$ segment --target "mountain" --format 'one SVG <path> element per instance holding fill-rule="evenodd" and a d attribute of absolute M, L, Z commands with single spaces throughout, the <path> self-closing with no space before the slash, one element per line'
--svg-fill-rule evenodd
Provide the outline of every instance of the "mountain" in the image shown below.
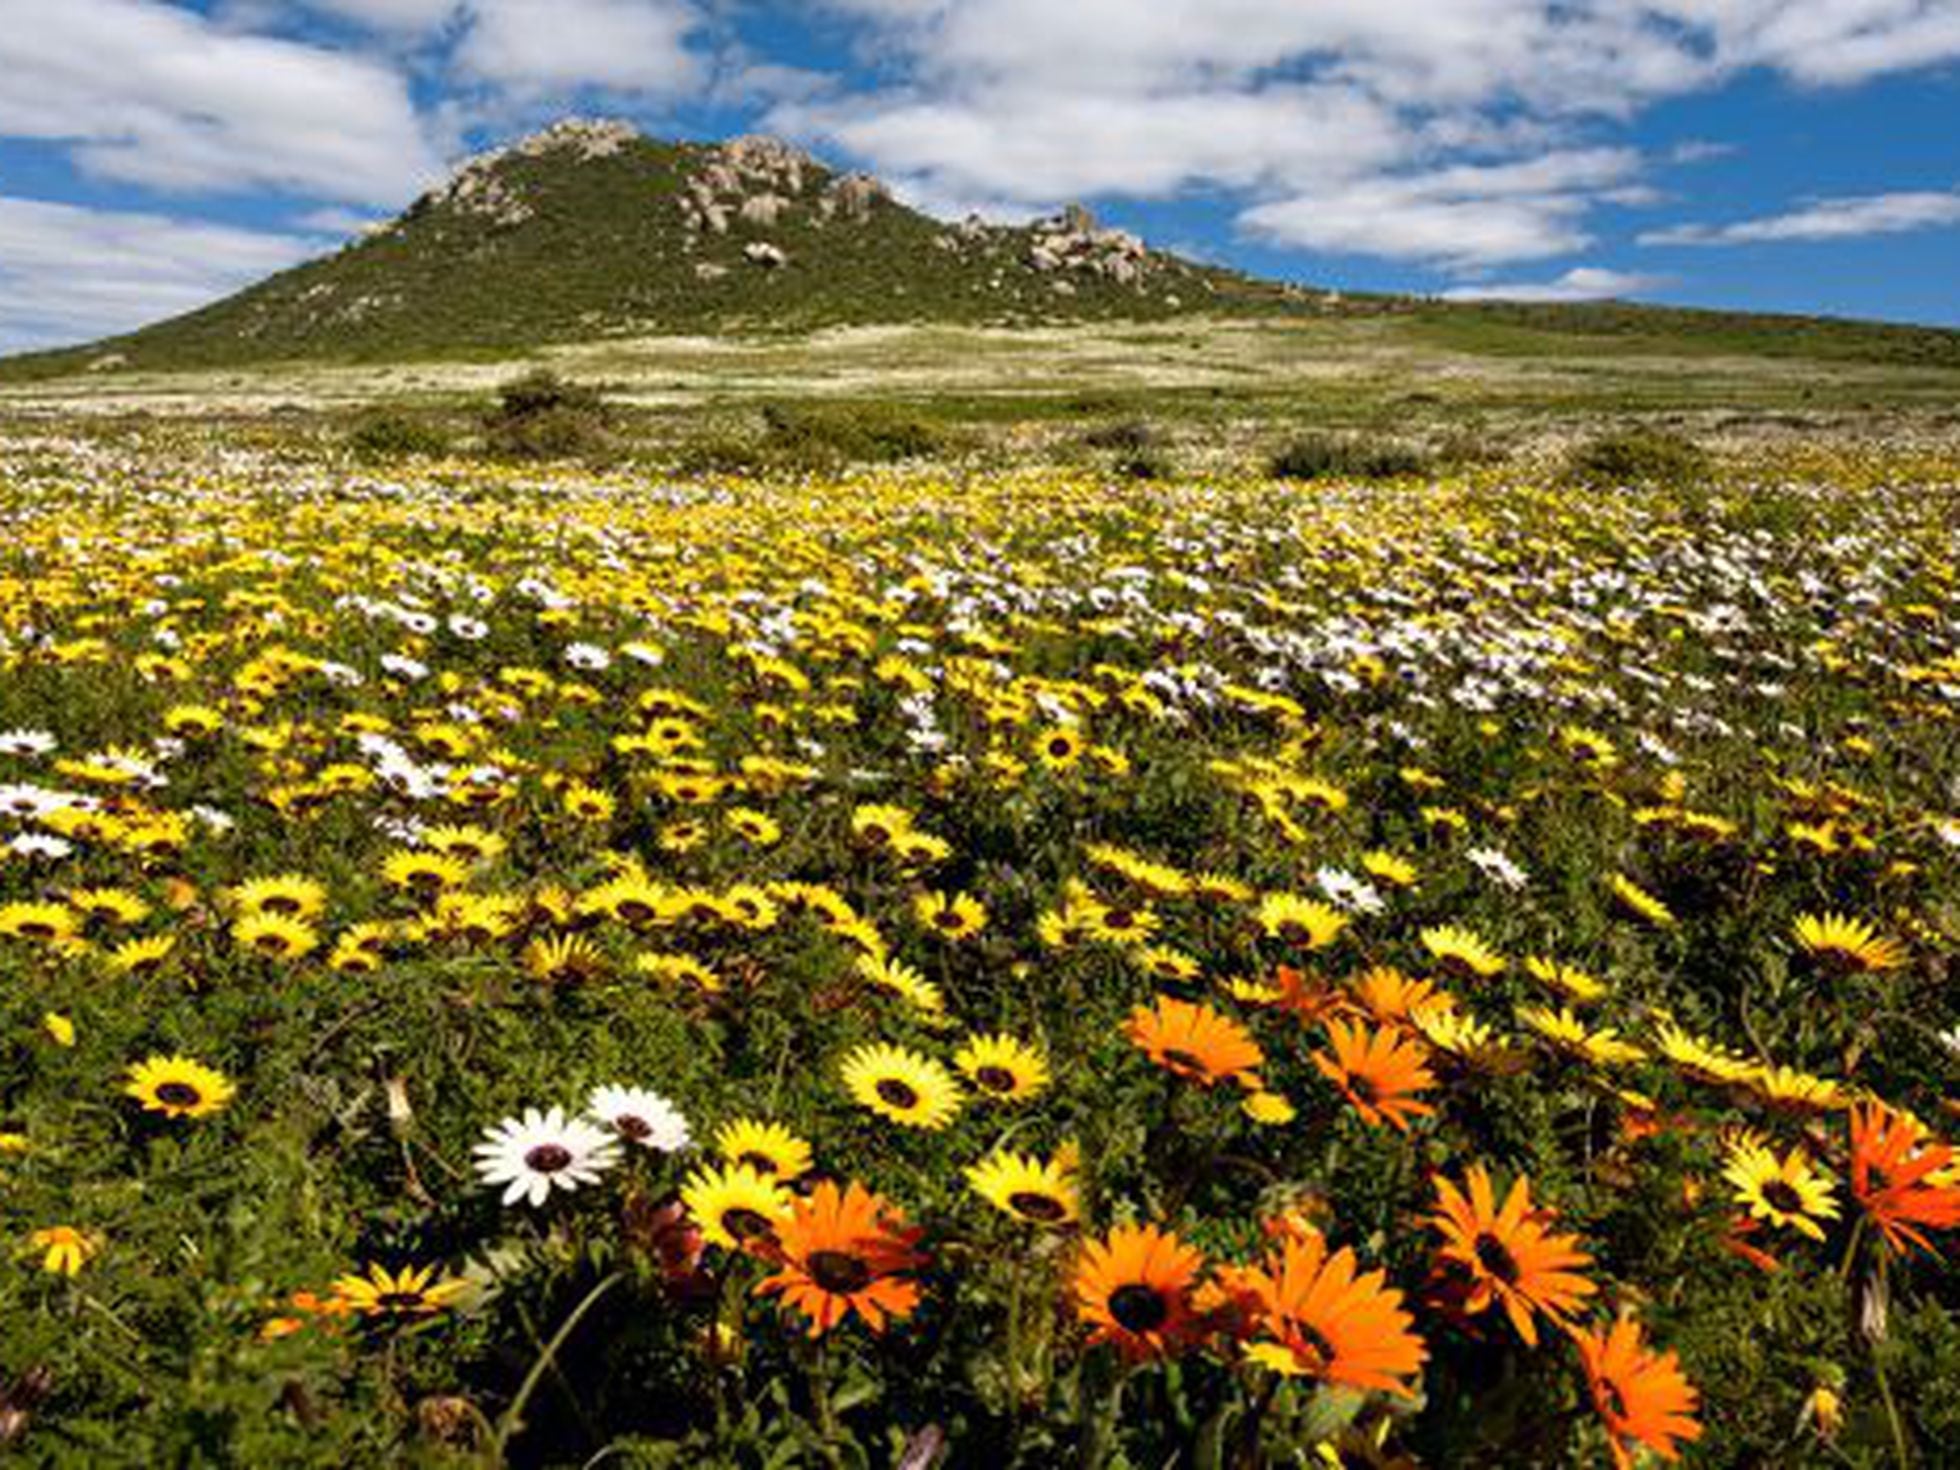
<path fill-rule="evenodd" d="M 1309 295 L 1162 253 L 1076 209 L 1026 226 L 942 223 L 900 204 L 875 177 L 834 172 L 798 148 L 771 137 L 744 137 L 718 144 L 666 143 L 613 121 L 566 120 L 506 148 L 473 159 L 393 220 L 336 251 L 191 313 L 96 345 L 36 356 L 47 366 L 205 367 L 293 359 L 383 360 L 434 354 L 499 354 L 547 343 L 621 336 L 922 320 L 1003 323 L 1105 318 L 1159 318 L 1185 311 L 1258 308 Z"/>
<path fill-rule="evenodd" d="M 799 332 L 823 326 L 916 323 L 1016 326 L 1200 316 L 1364 315 L 1394 319 L 1385 329 L 1484 357 L 1542 357 L 1576 352 L 1697 353 L 1960 367 L 1960 331 L 1599 302 L 1577 306 L 1439 302 L 1407 297 L 1344 297 L 1192 262 L 1098 223 L 1080 207 L 1025 225 L 941 222 L 904 205 L 875 177 L 835 171 L 783 140 L 752 135 L 714 144 L 659 142 L 620 122 L 572 119 L 468 162 L 397 217 L 333 252 L 188 314 L 98 343 L 0 360 L 0 380 L 35 380 L 85 372 L 226 368 L 259 364 L 517 357 L 543 345 L 677 334 Z"/>

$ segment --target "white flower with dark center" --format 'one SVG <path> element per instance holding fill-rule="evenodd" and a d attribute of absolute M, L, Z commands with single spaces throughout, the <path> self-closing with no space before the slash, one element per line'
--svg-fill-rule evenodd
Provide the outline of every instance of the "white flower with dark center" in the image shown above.
<path fill-rule="evenodd" d="M 57 746 L 56 738 L 47 731 L 17 728 L 0 733 L 0 755 L 20 756 L 25 755 L 45 755 L 55 750 Z"/>
<path fill-rule="evenodd" d="M 1479 847 L 1466 852 L 1466 857 L 1487 879 L 1510 891 L 1520 891 L 1529 885 L 1529 875 L 1500 849 L 1493 847 Z"/>
<path fill-rule="evenodd" d="M 618 1161 L 617 1135 L 582 1119 L 568 1119 L 561 1108 L 554 1107 L 545 1112 L 527 1108 L 521 1118 L 509 1118 L 485 1130 L 484 1141 L 474 1147 L 475 1167 L 485 1186 L 504 1186 L 502 1204 L 511 1205 L 522 1199 L 534 1207 L 541 1206 L 554 1189 L 570 1190 L 595 1181 Z"/>
<path fill-rule="evenodd" d="M 651 1090 L 621 1086 L 602 1086 L 594 1089 L 588 1102 L 586 1115 L 608 1127 L 620 1138 L 630 1143 L 665 1153 L 674 1153 L 686 1148 L 691 1140 L 689 1123 L 676 1107 L 665 1098 Z"/>
<path fill-rule="evenodd" d="M 448 621 L 449 630 L 454 636 L 467 641 L 479 641 L 487 636 L 490 630 L 487 623 L 479 619 L 461 614 L 452 614 Z"/>
<path fill-rule="evenodd" d="M 581 670 L 592 671 L 602 671 L 610 667 L 612 661 L 610 652 L 602 647 L 590 643 L 576 642 L 565 647 L 563 658 L 568 665 Z"/>
<path fill-rule="evenodd" d="M 62 837 L 41 833 L 25 833 L 14 836 L 7 844 L 8 850 L 19 856 L 58 859 L 71 855 L 74 849 L 72 844 Z"/>

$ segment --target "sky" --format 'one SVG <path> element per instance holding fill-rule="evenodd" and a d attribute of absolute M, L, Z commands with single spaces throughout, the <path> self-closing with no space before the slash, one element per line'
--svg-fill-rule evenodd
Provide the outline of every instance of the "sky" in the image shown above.
<path fill-rule="evenodd" d="M 0 352 L 90 339 L 186 310 L 327 249 L 402 208 L 463 158 L 569 114 L 622 117 L 655 135 L 706 140 L 754 130 L 790 137 L 837 166 L 871 169 L 930 212 L 1024 220 L 1074 201 L 1162 246 L 1275 277 L 1341 289 L 1553 300 L 1605 298 L 1844 315 L 1960 326 L 1960 0 L 806 0 L 0 0 Z"/>

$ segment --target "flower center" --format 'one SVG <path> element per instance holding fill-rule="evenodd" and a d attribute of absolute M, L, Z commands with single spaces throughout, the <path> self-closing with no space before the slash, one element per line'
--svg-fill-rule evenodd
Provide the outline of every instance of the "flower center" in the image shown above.
<path fill-rule="evenodd" d="M 1067 1214 L 1067 1207 L 1063 1202 L 1053 1196 L 1031 1191 L 1021 1191 L 1010 1194 L 1007 1202 L 1016 1213 L 1033 1221 L 1047 1223 L 1064 1219 Z"/>
<path fill-rule="evenodd" d="M 1374 1081 L 1366 1076 L 1350 1075 L 1347 1083 L 1349 1091 L 1363 1104 L 1374 1105 L 1379 1099 L 1380 1093 Z"/>
<path fill-rule="evenodd" d="M 1016 1087 L 1016 1077 L 1009 1069 L 996 1065 L 986 1065 L 977 1069 L 974 1074 L 975 1081 L 990 1092 L 1007 1093 L 1014 1091 Z"/>
<path fill-rule="evenodd" d="M 1193 1053 L 1179 1048 L 1165 1048 L 1161 1054 L 1164 1064 L 1174 1069 L 1191 1073 L 1202 1074 L 1208 1071 L 1203 1061 Z"/>
<path fill-rule="evenodd" d="M 1124 1330 L 1136 1334 L 1144 1334 L 1160 1328 L 1169 1317 L 1170 1308 L 1162 1293 L 1150 1286 L 1138 1282 L 1118 1287 L 1107 1299 L 1107 1308 L 1111 1316 Z"/>
<path fill-rule="evenodd" d="M 876 1095 L 883 1101 L 894 1108 L 908 1111 L 919 1106 L 920 1097 L 916 1090 L 904 1082 L 894 1078 L 886 1078 L 878 1081 L 875 1088 Z"/>
<path fill-rule="evenodd" d="M 1478 1261 L 1488 1273 L 1508 1285 L 1516 1283 L 1520 1273 L 1517 1261 L 1506 1245 L 1490 1232 L 1484 1232 L 1478 1236 L 1474 1244 L 1474 1252 Z"/>
<path fill-rule="evenodd" d="M 154 1091 L 155 1099 L 168 1106 L 182 1108 L 194 1107 L 202 1101 L 202 1095 L 194 1085 L 179 1081 L 168 1081 L 157 1086 Z"/>
<path fill-rule="evenodd" d="M 827 1293 L 847 1295 L 863 1290 L 871 1281 L 873 1273 L 868 1265 L 860 1258 L 847 1252 L 822 1250 L 811 1253 L 806 1262 L 806 1269 L 812 1280 Z"/>
<path fill-rule="evenodd" d="M 642 1140 L 650 1136 L 653 1131 L 652 1125 L 645 1119 L 635 1115 L 623 1114 L 613 1120 L 616 1131 L 622 1136 L 630 1140 Z"/>
<path fill-rule="evenodd" d="M 738 1241 L 744 1241 L 768 1234 L 772 1228 L 770 1220 L 758 1211 L 738 1206 L 724 1211 L 720 1222 L 725 1231 Z"/>
<path fill-rule="evenodd" d="M 562 1145 L 555 1143 L 546 1143 L 535 1146 L 523 1156 L 526 1167 L 538 1173 L 549 1174 L 564 1170 L 574 1160 L 571 1151 Z"/>
<path fill-rule="evenodd" d="M 420 1293 L 411 1291 L 391 1291 L 377 1295 L 375 1299 L 376 1305 L 384 1310 L 395 1311 L 411 1311 L 423 1306 L 424 1299 Z"/>
<path fill-rule="evenodd" d="M 734 1162 L 745 1165 L 764 1175 L 774 1175 L 780 1172 L 777 1161 L 773 1157 L 757 1151 L 752 1151 L 741 1154 Z"/>
<path fill-rule="evenodd" d="M 1780 1213 L 1788 1215 L 1798 1215 L 1804 1213 L 1804 1199 L 1792 1184 L 1782 1179 L 1773 1179 L 1764 1184 L 1761 1190 L 1762 1197 L 1771 1207 Z"/>
<path fill-rule="evenodd" d="M 1333 1360 L 1336 1355 L 1333 1345 L 1323 1333 L 1309 1323 L 1296 1322 L 1290 1325 L 1288 1333 L 1288 1346 L 1310 1373 L 1321 1374 Z"/>

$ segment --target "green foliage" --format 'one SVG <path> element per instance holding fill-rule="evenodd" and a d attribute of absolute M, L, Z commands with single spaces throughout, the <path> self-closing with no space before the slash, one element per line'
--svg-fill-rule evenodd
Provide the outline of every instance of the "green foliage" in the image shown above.
<path fill-rule="evenodd" d="M 1293 437 L 1271 456 L 1267 467 L 1275 478 L 1304 480 L 1333 479 L 1381 480 L 1421 474 L 1429 467 L 1429 459 L 1418 449 L 1402 442 L 1372 436 L 1310 432 Z"/>
<path fill-rule="evenodd" d="M 351 452 L 360 460 L 382 462 L 408 458 L 439 458 L 449 454 L 453 447 L 451 436 L 443 427 L 426 417 L 394 409 L 375 409 L 362 416 L 349 431 L 346 442 Z"/>
<path fill-rule="evenodd" d="M 1566 473 L 1581 482 L 1596 485 L 1643 485 L 1682 486 L 1707 476 L 1710 459 L 1701 447 L 1685 437 L 1651 429 L 1601 434 L 1574 447 L 1567 456 Z"/>
<path fill-rule="evenodd" d="M 604 456 L 614 448 L 609 411 L 599 391 L 592 386 L 567 382 L 548 369 L 538 368 L 507 384 L 501 391 L 498 404 L 484 419 L 485 444 L 490 454 L 501 458 L 538 461 L 588 459 Z"/>

